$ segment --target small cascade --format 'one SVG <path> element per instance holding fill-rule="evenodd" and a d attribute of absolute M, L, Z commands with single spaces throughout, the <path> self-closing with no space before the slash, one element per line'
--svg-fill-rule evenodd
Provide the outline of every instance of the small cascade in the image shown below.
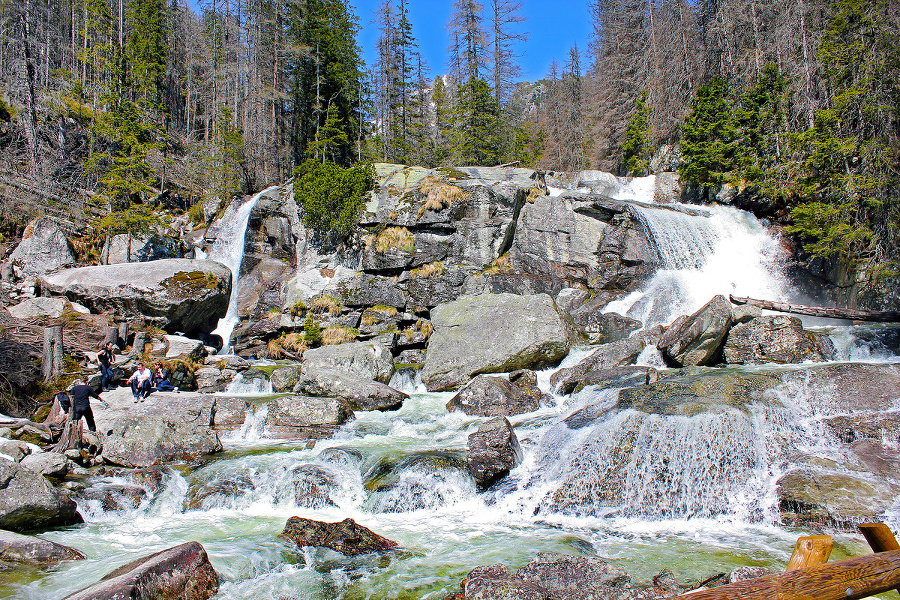
<path fill-rule="evenodd" d="M 272 395 L 273 391 L 271 383 L 268 379 L 262 378 L 253 378 L 245 380 L 242 373 L 238 373 L 228 385 L 223 393 L 228 395 L 249 396 Z"/>
<path fill-rule="evenodd" d="M 259 441 L 265 438 L 265 429 L 266 419 L 268 415 L 268 404 L 264 402 L 257 405 L 251 405 L 247 410 L 244 422 L 241 427 L 223 436 L 224 440 L 232 444 L 248 445 Z"/>
<path fill-rule="evenodd" d="M 244 203 L 234 213 L 230 207 L 222 219 L 223 225 L 209 254 L 208 258 L 226 265 L 232 271 L 232 284 L 227 313 L 225 317 L 221 319 L 213 333 L 219 335 L 223 341 L 223 347 L 219 354 L 227 354 L 230 350 L 230 343 L 231 335 L 238 321 L 238 300 L 241 286 L 240 275 L 240 270 L 243 260 L 247 227 L 251 213 L 261 197 L 279 186 L 273 186 L 260 192 Z"/>
<path fill-rule="evenodd" d="M 701 269 L 704 265 L 708 256 L 714 252 L 720 233 L 711 224 L 707 215 L 701 216 L 687 214 L 674 210 L 641 207 L 633 205 L 633 214 L 637 215 L 644 226 L 653 243 L 659 257 L 661 268 L 670 270 Z"/>
<path fill-rule="evenodd" d="M 388 385 L 397 390 L 407 394 L 424 393 L 426 389 L 421 379 L 421 369 L 417 368 L 405 367 L 407 368 L 401 368 L 395 371 L 390 380 Z"/>

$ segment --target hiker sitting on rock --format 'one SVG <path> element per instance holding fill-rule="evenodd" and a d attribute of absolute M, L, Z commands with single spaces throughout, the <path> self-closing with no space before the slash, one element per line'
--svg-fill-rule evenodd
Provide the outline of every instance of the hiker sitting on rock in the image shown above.
<path fill-rule="evenodd" d="M 145 366 L 143 362 L 139 362 L 137 368 L 127 381 L 130 385 L 134 398 L 135 403 L 141 401 L 149 395 L 151 391 L 151 370 Z"/>
<path fill-rule="evenodd" d="M 74 406 L 74 422 L 76 423 L 83 417 L 84 417 L 90 431 L 96 433 L 96 427 L 92 410 L 90 404 L 90 396 L 102 401 L 105 406 L 109 406 L 90 385 L 88 385 L 87 378 L 83 378 L 72 388 L 71 393 L 72 403 Z M 57 394 L 62 409 L 67 413 L 69 409 L 68 401 L 68 397 L 63 394 Z"/>
<path fill-rule="evenodd" d="M 156 363 L 153 373 L 153 383 L 159 391 L 169 391 L 178 390 L 173 386 L 172 386 L 168 379 L 168 370 L 163 367 L 162 363 Z"/>

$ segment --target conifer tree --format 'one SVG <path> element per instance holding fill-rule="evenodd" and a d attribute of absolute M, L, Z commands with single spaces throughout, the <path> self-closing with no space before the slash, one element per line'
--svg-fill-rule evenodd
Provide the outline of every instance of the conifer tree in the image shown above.
<path fill-rule="evenodd" d="M 733 114 L 735 99 L 728 83 L 722 77 L 715 77 L 697 89 L 697 93 L 691 105 L 691 111 L 685 119 L 682 129 L 681 153 L 685 161 L 678 169 L 680 176 L 686 180 L 701 185 L 716 185 L 726 182 L 735 166 L 739 145 L 739 134 L 736 120 Z"/>
<path fill-rule="evenodd" d="M 651 108 L 647 101 L 649 91 L 646 89 L 641 92 L 636 102 L 634 111 L 625 132 L 625 140 L 622 145 L 624 166 L 627 173 L 633 176 L 642 176 L 647 175 L 649 168 L 649 162 L 651 153 L 650 142 L 650 122 Z"/>

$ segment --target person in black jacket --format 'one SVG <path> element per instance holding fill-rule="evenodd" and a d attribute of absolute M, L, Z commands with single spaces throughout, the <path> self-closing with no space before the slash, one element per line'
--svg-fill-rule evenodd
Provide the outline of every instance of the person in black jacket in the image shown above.
<path fill-rule="evenodd" d="M 105 392 L 110 390 L 113 376 L 112 368 L 114 361 L 113 345 L 111 341 L 108 341 L 102 350 L 97 354 L 97 363 L 100 369 L 102 378 L 101 381 L 101 390 Z"/>
<path fill-rule="evenodd" d="M 71 397 L 74 408 L 74 419 L 76 423 L 83 417 L 84 417 L 90 431 L 96 433 L 96 427 L 92 410 L 90 404 L 90 398 L 93 397 L 103 402 L 106 407 L 108 405 L 91 386 L 87 384 L 87 379 L 83 378 L 71 389 Z"/>

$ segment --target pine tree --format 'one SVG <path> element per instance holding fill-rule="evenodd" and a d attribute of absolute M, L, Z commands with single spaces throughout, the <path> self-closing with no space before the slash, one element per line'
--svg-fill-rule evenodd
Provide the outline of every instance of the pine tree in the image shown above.
<path fill-rule="evenodd" d="M 649 91 L 645 89 L 641 93 L 636 102 L 634 111 L 625 133 L 625 140 L 622 145 L 624 166 L 627 173 L 633 176 L 643 176 L 648 173 L 651 151 L 649 138 L 651 109 L 647 101 Z"/>
<path fill-rule="evenodd" d="M 728 84 L 722 77 L 715 77 L 697 89 L 697 93 L 691 105 L 691 111 L 685 119 L 682 130 L 681 152 L 685 162 L 678 169 L 679 175 L 685 180 L 701 185 L 718 185 L 727 181 L 736 164 L 739 147 L 739 132 L 732 108 L 736 100 Z"/>

